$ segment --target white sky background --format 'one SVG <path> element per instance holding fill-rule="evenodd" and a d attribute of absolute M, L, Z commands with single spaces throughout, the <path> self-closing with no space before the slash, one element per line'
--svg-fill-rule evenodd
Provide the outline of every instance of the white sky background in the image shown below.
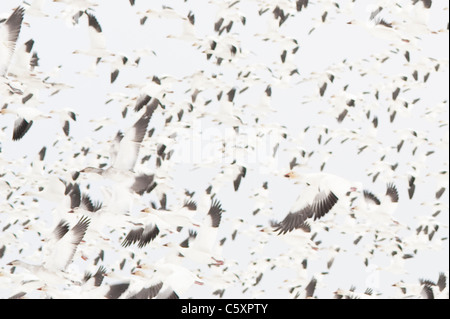
<path fill-rule="evenodd" d="M 51 90 L 41 90 L 32 101 L 42 111 L 68 107 L 77 113 L 77 121 L 71 124 L 70 139 L 64 136 L 58 118 L 36 121 L 22 140 L 15 142 L 11 140 L 14 117 L 6 114 L 0 117 L 0 172 L 15 189 L 8 200 L 9 189 L 0 188 L 0 222 L 2 227 L 18 218 L 23 222 L 27 217 L 15 215 L 28 209 L 51 227 L 58 222 L 53 216 L 54 204 L 41 200 L 37 203 L 20 196 L 24 191 L 37 188 L 39 181 L 29 175 L 30 163 L 36 160 L 40 149 L 46 145 L 45 171 L 52 176 L 108 162 L 108 143 L 119 129 L 126 130 L 140 117 L 131 110 L 139 90 L 125 88 L 127 84 L 148 82 L 154 75 L 182 80 L 173 84 L 166 98 L 166 109 L 156 111 L 148 127 L 156 127 L 155 136 L 144 141 L 140 155 L 152 154 L 151 161 L 137 167 L 137 171 L 153 172 L 156 145 L 176 129 L 176 120 L 164 127 L 164 119 L 184 108 L 183 122 L 191 125 L 192 129 L 179 129 L 179 137 L 171 146 L 175 151 L 172 159 L 164 164 L 171 179 L 168 206 L 174 208 L 182 204 L 184 188 L 196 192 L 194 199 L 200 203 L 199 218 L 207 211 L 209 200 L 203 193 L 217 174 L 235 159 L 249 170 L 237 193 L 233 191 L 232 179 L 223 179 L 224 184 L 215 191 L 225 210 L 218 240 L 226 237 L 223 256 L 231 272 L 248 279 L 244 285 L 237 282 L 227 288 L 224 298 L 254 297 L 290 298 L 289 287 L 300 285 L 304 288 L 313 276 L 321 279 L 315 296 L 329 299 L 337 288 L 349 289 L 353 284 L 359 293 L 370 287 L 384 297 L 397 297 L 399 291 L 391 285 L 401 280 L 416 284 L 419 278 L 437 279 L 439 272 L 448 272 L 448 189 L 438 202 L 433 196 L 438 189 L 436 178 L 426 176 L 448 169 L 448 31 L 420 35 L 416 42 L 399 48 L 372 34 L 362 25 L 348 25 L 349 21 L 368 22 L 369 13 L 387 1 L 340 1 L 340 12 L 328 1 L 312 1 L 307 9 L 293 15 L 279 28 L 272 13 L 276 1 L 270 2 L 270 10 L 260 17 L 258 10 L 269 5 L 262 1 L 242 1 L 235 6 L 246 18 L 245 27 L 236 21 L 230 33 L 221 36 L 231 38 L 242 50 L 231 63 L 213 64 L 193 43 L 208 43 L 204 40 L 217 35 L 212 28 L 219 17 L 218 6 L 207 1 L 138 1 L 132 8 L 127 0 L 115 1 L 98 1 L 93 11 L 104 31 L 108 51 L 126 55 L 130 62 L 141 56 L 139 66 L 122 69 L 114 85 L 109 83 L 111 67 L 101 62 L 94 71 L 95 76 L 80 74 L 94 66 L 95 57 L 72 54 L 74 50 L 89 49 L 87 18 L 83 16 L 76 27 L 60 16 L 66 5 L 48 2 L 43 9 L 50 17 L 34 17 L 26 14 L 17 48 L 32 38 L 36 41 L 32 50 L 38 53 L 40 78 L 62 66 L 50 80 L 73 86 L 53 96 Z M 383 194 L 387 182 L 393 181 L 399 189 L 400 204 L 393 218 L 412 229 L 402 239 L 413 238 L 420 219 L 431 218 L 440 205 L 442 212 L 432 221 L 441 225 L 432 242 L 418 250 L 414 258 L 404 260 L 405 269 L 397 273 L 376 268 L 388 266 L 393 259 L 379 253 L 366 268 L 360 254 L 373 234 L 368 234 L 356 247 L 352 243 L 359 234 L 357 229 L 341 234 L 333 229 L 333 222 L 348 221 L 348 212 L 338 216 L 331 214 L 312 227 L 321 243 L 315 259 L 310 257 L 305 273 L 300 272 L 302 257 L 291 254 L 296 241 L 286 242 L 283 237 L 259 232 L 260 226 L 267 227 L 271 219 L 282 220 L 302 190 L 283 177 L 293 156 L 310 172 L 319 172 L 323 157 L 332 152 L 323 171 L 359 182 L 376 194 Z M 251 87 L 242 94 L 236 93 L 234 111 L 244 122 L 238 144 L 255 146 L 256 153 L 236 152 L 229 140 L 225 155 L 218 151 L 225 134 L 234 134 L 230 124 L 218 125 L 213 119 L 222 106 L 215 96 L 223 89 L 224 97 L 233 86 L 239 91 L 247 86 Z M 191 10 L 195 15 L 195 41 L 174 39 L 166 36 L 181 34 L 183 22 L 178 19 L 149 18 L 144 26 L 139 25 L 140 13 L 148 9 L 160 10 L 163 4 L 171 7 L 184 18 Z M 391 94 L 402 82 L 401 75 L 411 77 L 417 68 L 421 79 L 428 71 L 432 74 L 426 84 L 419 80 L 409 91 L 401 92 L 400 98 L 410 103 L 408 110 L 401 106 L 394 123 L 390 123 L 388 108 L 393 106 Z M 17 258 L 38 262 L 39 258 L 32 237 L 17 238 L 17 247 L 8 247 L 6 255 L 0 261 L 0 270 L 8 272 L 7 262 Z M 201 83 L 214 85 L 200 94 L 192 114 L 186 111 L 191 98 L 189 77 L 202 69 L 209 76 L 216 73 L 218 80 Z M 447 29 L 448 1 L 434 1 L 427 24 L 433 30 Z M 286 44 L 263 41 L 261 36 L 272 33 L 297 40 L 300 47 L 296 55 L 289 54 L 283 65 L 280 56 Z M 406 141 L 400 154 L 395 150 L 402 136 L 394 130 L 413 130 L 427 139 L 412 157 L 413 146 Z M 341 124 L 337 122 L 339 99 L 345 86 L 356 104 Z M 391 178 L 384 169 L 375 183 L 367 174 L 384 154 L 386 162 L 399 165 Z M 256 204 L 251 195 L 263 191 L 262 184 L 267 181 L 270 202 L 259 214 L 252 216 Z M 282 258 L 287 252 L 293 259 L 272 269 L 252 269 L 252 261 Z M 141 258 L 154 259 L 165 252 L 157 248 L 165 239 L 151 243 L 145 252 L 131 246 Z M 191 288 L 183 297 L 211 297 L 212 287 L 205 285 Z M 105 102 L 117 93 L 127 94 L 131 106 L 125 119 L 120 115 L 126 101 Z M 407 178 L 416 166 L 416 194 L 412 200 L 408 199 Z M 252 83 L 235 80 L 241 70 L 251 70 L 260 79 Z M 319 88 L 326 79 L 325 70 L 333 70 L 335 83 L 329 83 L 324 97 L 318 96 Z M 22 1 L 1 1 L 0 11 L 5 18 Z M 389 13 L 387 9 L 380 14 L 387 21 L 400 21 L 414 15 L 401 16 L 402 10 Z M 342 130 L 357 130 L 361 139 L 342 143 Z M 357 155 L 371 133 L 380 142 L 378 147 L 370 147 Z M 90 266 L 78 254 L 71 268 L 84 270 Z M 324 142 L 332 135 L 323 134 L 325 126 L 336 135 L 327 146 L 316 142 L 320 133 Z M 117 268 L 120 259 L 113 253 L 107 257 L 107 269 Z M 234 222 L 239 219 L 245 220 L 234 242 L 231 238 Z M 99 124 L 91 122 L 110 117 L 115 122 L 94 133 Z M 206 282 L 209 275 L 220 270 L 188 264 L 193 269 L 200 268 Z M 342 248 L 330 270 L 326 265 L 335 247 Z M 102 200 L 96 181 L 92 180 L 89 194 Z M 137 210 L 156 200 L 154 193 L 133 208 Z M 72 157 L 84 146 L 91 148 L 88 156 Z M 265 272 L 261 284 L 251 285 L 260 272 Z M 299 156 L 302 149 L 315 153 L 308 159 Z M 271 100 L 263 92 L 270 83 L 273 92 Z M 380 123 L 375 131 L 371 123 L 375 114 Z M 8 297 L 12 292 L 0 288 L 0 297 Z M 255 133 L 266 132 L 271 127 L 272 132 L 259 139 Z M 405 253 L 412 253 L 414 247 L 405 243 Z M 328 11 L 326 23 L 320 22 L 323 11 Z M 273 148 L 279 142 L 277 157 L 272 158 Z M 407 63 L 403 53 L 410 51 L 411 62 Z M 372 118 L 366 119 L 364 110 L 371 109 Z M 195 117 L 204 111 L 208 113 L 201 121 Z M 288 76 L 292 69 L 298 69 L 300 75 Z M 368 75 L 361 78 L 359 68 L 368 71 Z M 129 277 L 130 265 L 120 274 Z M 399 1 L 407 9 L 412 1 Z M 373 97 L 377 88 L 380 93 L 380 101 Z M 385 63 L 376 62 L 385 56 L 390 56 Z M 288 139 L 279 138 L 281 132 L 287 132 Z M 89 181 L 81 179 L 85 191 Z M 278 1 L 283 8 L 290 1 Z M 203 106 L 208 99 L 214 99 L 210 105 Z M 354 66 L 351 71 L 341 63 Z M 329 233 L 322 228 L 331 225 Z M 440 63 L 439 73 L 433 68 Z M 4 233 L 15 231 L 13 226 Z M 26 249 L 17 256 L 19 248 Z M 415 105 L 410 102 L 419 97 Z"/>

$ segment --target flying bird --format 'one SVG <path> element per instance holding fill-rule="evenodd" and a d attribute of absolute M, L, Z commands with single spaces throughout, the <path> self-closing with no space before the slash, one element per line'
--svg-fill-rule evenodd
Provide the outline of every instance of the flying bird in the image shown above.
<path fill-rule="evenodd" d="M 12 137 L 13 141 L 17 141 L 23 138 L 24 136 L 29 130 L 34 122 L 39 119 L 47 119 L 51 118 L 50 116 L 45 114 L 41 111 L 34 107 L 24 106 L 20 106 L 15 108 L 7 108 L 5 107 L 0 110 L 0 114 L 16 114 L 17 118 L 14 123 L 13 133 Z"/>
<path fill-rule="evenodd" d="M 304 184 L 306 186 L 291 209 L 291 211 L 281 222 L 273 224 L 274 230 L 280 234 L 284 234 L 293 230 L 306 227 L 306 221 L 312 218 L 316 220 L 321 218 L 331 211 L 336 204 L 353 193 L 358 191 L 361 187 L 359 182 L 352 183 L 338 176 L 324 173 L 298 174 L 292 171 L 284 176 L 288 178 Z"/>
<path fill-rule="evenodd" d="M 51 235 L 45 239 L 45 244 L 43 257 L 43 261 L 41 265 L 30 264 L 21 260 L 14 260 L 7 264 L 10 266 L 17 267 L 22 267 L 26 269 L 41 280 L 46 285 L 54 285 L 59 284 L 64 277 L 64 271 L 72 261 L 78 246 L 81 242 L 88 228 L 90 221 L 88 217 L 82 217 L 75 226 L 71 228 L 65 220 L 61 220 L 54 229 Z"/>
<path fill-rule="evenodd" d="M 152 104 L 147 107 L 145 112 L 125 134 L 119 132 L 115 137 L 111 152 L 111 166 L 107 169 L 88 167 L 80 171 L 84 173 L 95 173 L 106 176 L 122 171 L 123 172 L 132 172 L 136 163 L 138 157 L 141 144 L 145 136 L 149 122 L 158 104 Z"/>

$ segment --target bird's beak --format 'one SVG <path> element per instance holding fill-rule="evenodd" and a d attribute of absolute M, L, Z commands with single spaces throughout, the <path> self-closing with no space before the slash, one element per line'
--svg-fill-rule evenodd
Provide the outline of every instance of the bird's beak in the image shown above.
<path fill-rule="evenodd" d="M 296 178 L 296 175 L 297 177 L 296 173 L 293 171 L 291 171 L 289 172 L 283 176 L 290 179 L 292 179 Z"/>

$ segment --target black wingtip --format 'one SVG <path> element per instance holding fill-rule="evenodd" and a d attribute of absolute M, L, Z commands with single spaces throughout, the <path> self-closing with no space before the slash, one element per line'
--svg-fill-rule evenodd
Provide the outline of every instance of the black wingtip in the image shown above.
<path fill-rule="evenodd" d="M 69 230 L 69 225 L 65 220 L 61 220 L 55 228 L 54 230 L 54 234 L 57 240 L 61 239 Z"/>
<path fill-rule="evenodd" d="M 399 196 L 398 191 L 396 187 L 393 183 L 388 183 L 387 186 L 386 195 L 389 196 L 392 202 L 397 203 L 399 200 Z"/>
<path fill-rule="evenodd" d="M 374 194 L 367 190 L 364 190 L 363 193 L 364 198 L 368 200 L 373 202 L 376 205 L 380 205 L 381 203 L 380 201 Z"/>
<path fill-rule="evenodd" d="M 17 141 L 23 138 L 23 137 L 28 131 L 31 127 L 33 123 L 33 121 L 29 121 L 29 122 L 24 119 L 18 119 L 16 122 L 14 127 L 12 140 L 15 141 Z"/>
<path fill-rule="evenodd" d="M 102 29 L 98 21 L 94 15 L 88 12 L 85 12 L 88 17 L 88 24 L 89 26 L 94 28 L 98 33 L 101 33 L 102 31 Z"/>
<path fill-rule="evenodd" d="M 82 216 L 78 222 L 73 228 L 74 231 L 77 232 L 83 233 L 83 237 L 86 232 L 88 227 L 89 227 L 91 221 L 89 217 L 85 216 Z"/>
<path fill-rule="evenodd" d="M 211 216 L 211 222 L 212 220 L 211 226 L 215 228 L 219 227 L 221 220 L 222 212 L 224 211 L 221 206 L 221 204 L 218 200 L 214 200 L 212 203 L 208 213 L 209 216 Z"/>
<path fill-rule="evenodd" d="M 137 228 L 139 229 L 130 230 L 126 237 L 123 241 L 121 245 L 126 248 L 127 247 L 139 241 L 141 237 L 144 230 L 143 228 Z"/>
<path fill-rule="evenodd" d="M 192 200 L 187 200 L 189 201 L 185 201 L 184 205 L 182 206 L 185 207 L 192 211 L 197 209 L 197 204 L 196 202 Z"/>
<path fill-rule="evenodd" d="M 233 183 L 235 192 L 236 191 L 238 191 L 242 178 L 245 178 L 247 170 L 246 167 L 242 166 L 241 165 L 239 172 L 239 173 Z"/>
<path fill-rule="evenodd" d="M 119 70 L 117 69 L 112 72 L 111 73 L 110 78 L 110 82 L 111 84 L 114 83 L 117 78 L 119 74 Z"/>
<path fill-rule="evenodd" d="M 151 225 L 146 226 L 145 229 L 141 227 L 139 228 L 130 230 L 128 234 L 124 240 L 121 245 L 124 247 L 127 247 L 133 244 L 138 243 L 138 248 L 142 248 L 144 247 L 157 237 L 159 233 L 159 228 L 155 225 L 149 224 Z"/>
<path fill-rule="evenodd" d="M 14 11 L 8 19 L 6 20 L 5 25 L 7 25 L 9 29 L 9 41 L 16 42 L 18 38 L 23 20 L 24 16 L 25 10 L 24 8 L 19 6 Z"/>
<path fill-rule="evenodd" d="M 320 219 L 322 217 L 330 211 L 338 201 L 339 199 L 334 193 L 330 191 L 326 198 L 323 198 L 316 202 L 312 205 L 312 209 L 314 212 L 314 220 Z"/>
<path fill-rule="evenodd" d="M 301 229 L 305 232 L 311 232 L 311 227 L 306 221 L 307 218 L 311 218 L 313 216 L 314 212 L 311 206 L 307 206 L 299 211 L 294 213 L 290 213 L 280 222 L 271 221 L 270 224 L 274 228 L 274 232 L 278 232 L 278 235 L 283 235 L 296 229 Z"/>

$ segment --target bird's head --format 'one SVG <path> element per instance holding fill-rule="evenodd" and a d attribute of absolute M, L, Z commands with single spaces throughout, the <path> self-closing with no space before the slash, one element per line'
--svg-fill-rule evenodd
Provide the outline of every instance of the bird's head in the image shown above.
<path fill-rule="evenodd" d="M 167 248 L 176 249 L 182 249 L 180 245 L 179 247 L 179 244 L 172 242 L 168 242 L 162 245 L 162 246 Z"/>
<path fill-rule="evenodd" d="M 143 271 L 139 270 L 134 270 L 136 271 L 131 272 L 131 274 L 137 276 L 141 277 L 145 277 L 145 273 Z"/>
<path fill-rule="evenodd" d="M 12 111 L 7 108 L 3 108 L 1 109 L 0 110 L 0 114 L 4 114 L 13 113 Z"/>
<path fill-rule="evenodd" d="M 140 211 L 143 213 L 152 213 L 153 211 L 154 210 L 150 207 L 147 207 L 143 209 Z"/>
<path fill-rule="evenodd" d="M 87 167 L 85 168 L 81 170 L 80 169 L 80 173 L 93 173 L 102 174 L 103 172 L 103 170 L 98 168 L 92 167 Z"/>
<path fill-rule="evenodd" d="M 19 266 L 21 265 L 21 261 L 19 260 L 14 260 L 10 262 L 6 265 L 8 266 L 12 266 L 16 267 L 14 266 Z"/>
<path fill-rule="evenodd" d="M 293 171 L 290 171 L 283 176 L 289 179 L 295 179 L 299 178 L 299 175 Z"/>
<path fill-rule="evenodd" d="M 402 281 L 397 282 L 392 285 L 392 287 L 396 287 L 400 288 L 405 287 L 405 283 L 401 280 Z"/>
<path fill-rule="evenodd" d="M 170 242 L 164 244 L 161 246 L 166 247 L 170 248 L 175 246 L 174 245 L 174 244 Z"/>

